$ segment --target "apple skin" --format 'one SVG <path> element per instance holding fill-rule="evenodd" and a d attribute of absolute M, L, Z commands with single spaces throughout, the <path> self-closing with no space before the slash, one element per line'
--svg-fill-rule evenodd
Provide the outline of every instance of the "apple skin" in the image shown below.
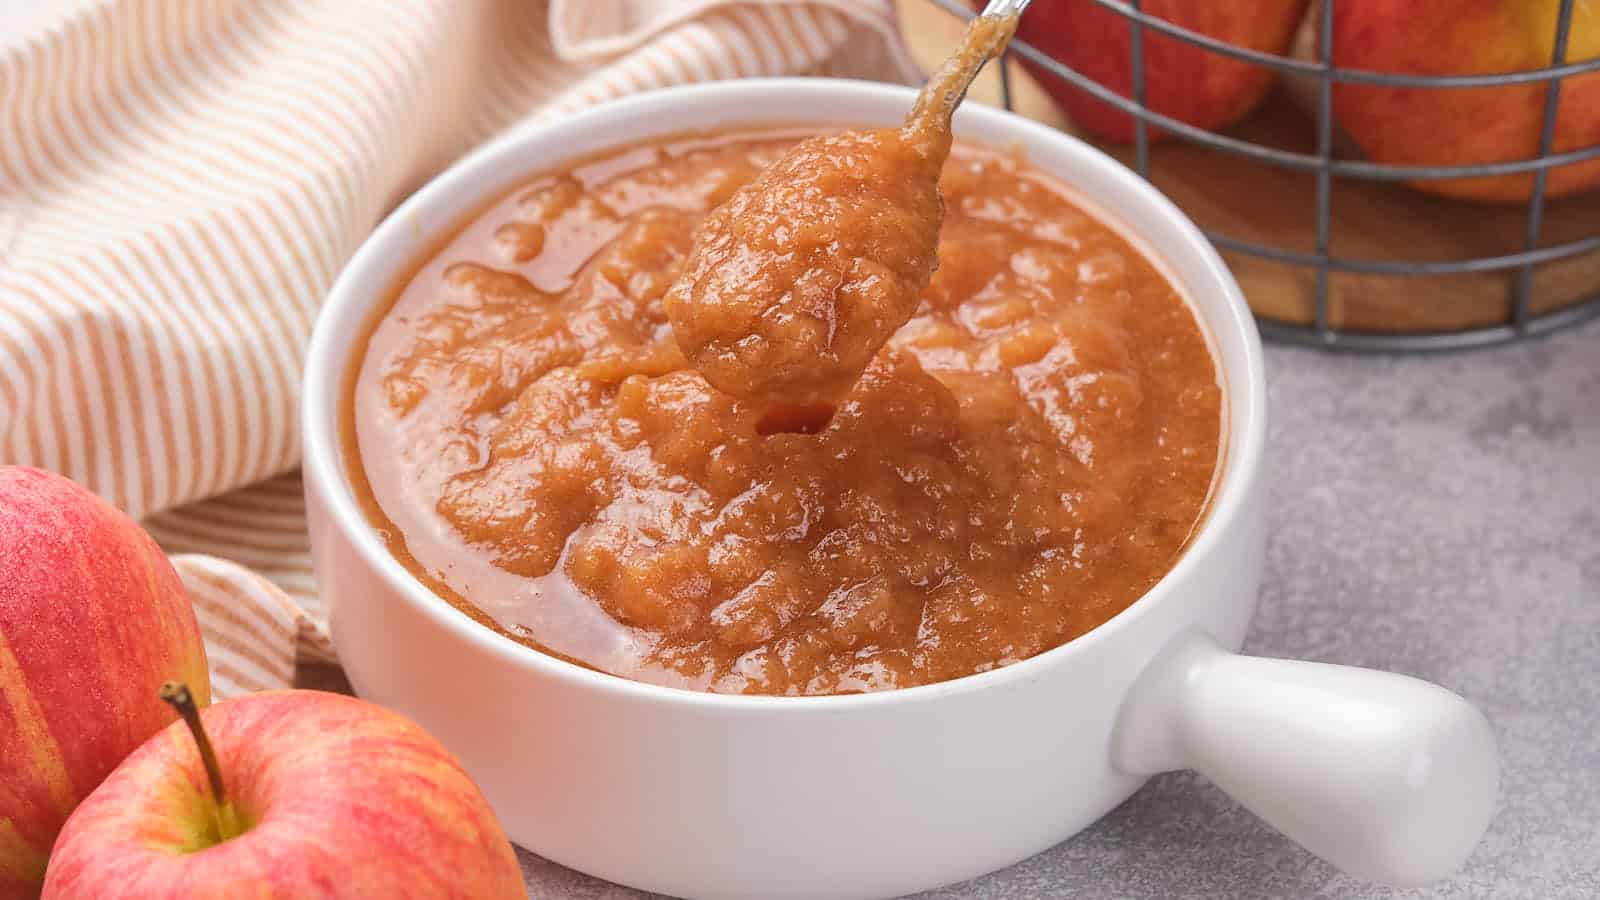
<path fill-rule="evenodd" d="M 1341 0 L 1334 6 L 1332 55 L 1336 66 L 1386 72 L 1434 75 L 1476 74 L 1532 69 L 1550 65 L 1559 0 Z M 1340 125 L 1371 160 L 1393 164 L 1460 165 L 1515 161 L 1537 156 L 1547 89 L 1544 82 L 1522 86 L 1453 89 L 1399 88 L 1339 83 L 1334 90 L 1334 113 Z M 1560 153 L 1600 144 L 1600 72 L 1562 80 L 1553 149 Z M 1412 181 L 1413 186 L 1440 194 L 1496 202 L 1523 201 L 1532 190 L 1532 173 L 1484 178 Z M 1577 3 L 1566 59 L 1575 62 L 1600 56 L 1600 5 Z M 1552 196 L 1573 193 L 1600 183 L 1600 159 L 1550 170 L 1546 191 Z"/>
<path fill-rule="evenodd" d="M 186 679 L 200 704 L 210 700 L 206 655 L 191 603 L 175 571 L 153 540 L 131 518 L 65 477 L 26 467 L 0 465 L 0 774 L 0 900 L 37 896 L 51 844 L 70 813 L 125 756 L 177 718 L 156 692 L 166 679 Z"/>
<path fill-rule="evenodd" d="M 1146 29 L 1143 38 L 1146 102 L 1151 109 L 1207 131 L 1225 128 L 1252 111 L 1274 82 L 1276 72 L 1226 57 Z M 1033 4 L 1020 18 L 1017 37 L 1124 97 L 1132 98 L 1130 21 L 1090 0 L 1050 0 Z M 1286 54 L 1306 10 L 1307 0 L 1144 0 L 1142 10 L 1149 15 L 1241 47 L 1278 54 Z M 1124 143 L 1134 140 L 1134 118 L 1025 60 L 1024 65 L 1080 129 L 1103 140 Z M 1161 129 L 1151 128 L 1151 138 L 1161 137 Z"/>
<path fill-rule="evenodd" d="M 242 835 L 217 843 L 207 779 L 196 744 L 182 722 L 173 724 L 138 749 L 76 810 L 63 829 L 50 863 L 42 896 L 51 900 L 179 900 L 352 898 L 497 900 L 527 896 L 513 849 L 482 794 L 453 757 L 417 725 L 397 713 L 352 697 L 308 689 L 249 694 L 202 710 L 201 719 L 216 753 L 227 793 L 246 829 Z"/>

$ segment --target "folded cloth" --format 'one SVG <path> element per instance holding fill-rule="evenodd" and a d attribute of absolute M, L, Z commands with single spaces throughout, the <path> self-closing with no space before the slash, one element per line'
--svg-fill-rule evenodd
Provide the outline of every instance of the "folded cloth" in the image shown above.
<path fill-rule="evenodd" d="M 420 182 L 471 147 L 528 117 L 555 117 L 624 94 L 685 82 L 784 74 L 838 75 L 904 81 L 918 75 L 897 40 L 889 0 L 192 0 L 38 0 L 0 36 L 0 460 L 44 467 L 71 476 L 142 520 L 172 556 L 194 599 L 207 638 L 218 696 L 287 685 L 299 659 L 334 659 L 309 562 L 298 475 L 297 395 L 313 315 L 342 264 L 385 212 Z"/>

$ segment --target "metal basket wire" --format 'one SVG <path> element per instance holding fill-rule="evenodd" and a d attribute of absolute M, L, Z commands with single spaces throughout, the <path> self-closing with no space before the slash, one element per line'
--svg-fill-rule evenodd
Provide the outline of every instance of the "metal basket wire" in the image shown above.
<path fill-rule="evenodd" d="M 1210 241 L 1225 250 L 1314 272 L 1313 317 L 1309 325 L 1257 316 L 1263 335 L 1272 340 L 1350 350 L 1385 351 L 1445 350 L 1489 345 L 1542 334 L 1600 316 L 1600 287 L 1547 313 L 1533 312 L 1534 275 L 1540 266 L 1600 250 L 1600 233 L 1542 246 L 1548 171 L 1559 166 L 1600 158 L 1600 144 L 1560 153 L 1551 153 L 1562 79 L 1600 71 L 1600 58 L 1572 63 L 1565 61 L 1576 0 L 1560 0 L 1553 56 L 1547 67 L 1505 73 L 1444 76 L 1401 74 L 1333 67 L 1331 60 L 1334 0 L 1323 0 L 1318 10 L 1318 59 L 1311 61 L 1241 48 L 1141 12 L 1141 0 L 1092 0 L 1129 21 L 1132 98 L 1126 98 L 1024 42 L 1013 41 L 1007 55 L 1014 54 L 1133 117 L 1134 125 L 1133 160 L 1139 175 L 1150 178 L 1150 128 L 1157 127 L 1182 140 L 1277 167 L 1312 173 L 1315 178 L 1315 249 L 1308 253 L 1206 230 Z M 1530 159 L 1473 165 L 1430 166 L 1389 164 L 1334 157 L 1333 87 L 1336 82 L 1446 90 L 1548 82 L 1538 154 Z M 1331 211 L 1335 177 L 1371 181 L 1403 181 L 1533 173 L 1533 186 L 1527 205 L 1521 251 L 1449 260 L 1411 261 L 1340 256 L 1331 252 Z M 1143 43 L 1146 29 L 1223 56 L 1255 64 L 1278 73 L 1313 78 L 1316 84 L 1315 153 L 1300 153 L 1198 128 L 1145 107 Z M 1513 272 L 1508 319 L 1502 323 L 1432 332 L 1339 329 L 1330 322 L 1329 274 L 1339 272 L 1394 276 L 1439 276 L 1497 271 Z M 927 0 L 954 15 L 969 19 L 974 12 L 958 0 Z M 1005 108 L 1014 109 L 1009 65 L 999 67 Z"/>

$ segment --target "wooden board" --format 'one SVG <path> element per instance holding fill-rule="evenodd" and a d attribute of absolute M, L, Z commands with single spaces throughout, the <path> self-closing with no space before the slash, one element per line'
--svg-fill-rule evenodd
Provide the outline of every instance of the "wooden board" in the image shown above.
<path fill-rule="evenodd" d="M 1526 210 L 1438 198 L 1400 185 L 1336 178 L 1331 195 L 1330 248 L 1335 257 L 1401 261 L 1444 261 L 1516 253 L 1524 249 Z M 1315 251 L 1315 175 L 1286 169 L 1180 140 L 1168 140 L 1151 147 L 1151 179 L 1204 228 L 1240 239 L 1307 253 Z M 1412 276 L 1333 273 L 1330 277 L 1330 324 L 1335 328 L 1374 331 L 1429 331 L 1502 324 L 1510 317 L 1515 271 L 1438 276 Z M 1313 320 L 1315 270 L 1225 251 L 1253 308 L 1266 317 L 1300 324 Z M 1298 152 L 1314 152 L 1314 124 L 1296 101 L 1307 85 L 1282 84 L 1252 117 L 1229 132 L 1238 138 Z M 1600 292 L 1600 252 L 1539 266 L 1534 276 L 1532 308 L 1537 313 L 1558 309 Z M 956 45 L 963 24 L 926 0 L 897 0 L 903 31 L 916 59 L 928 68 Z M 1541 247 L 1600 234 L 1600 201 L 1594 193 L 1550 202 L 1546 210 Z M 1070 132 L 1072 127 L 1033 81 L 1013 63 L 1016 111 Z M 972 100 L 999 105 L 999 75 L 986 71 L 968 95 Z M 1131 166 L 1132 148 L 1104 147 Z"/>

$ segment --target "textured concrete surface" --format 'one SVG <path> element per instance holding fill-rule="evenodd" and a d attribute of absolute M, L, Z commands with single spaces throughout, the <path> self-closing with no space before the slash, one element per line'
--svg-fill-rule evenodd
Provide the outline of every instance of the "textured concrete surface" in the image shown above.
<path fill-rule="evenodd" d="M 1480 704 L 1499 735 L 1503 766 L 1501 806 L 1486 838 L 1461 874 L 1426 890 L 1394 891 L 1347 878 L 1289 843 L 1196 775 L 1162 775 L 1085 833 L 1005 871 L 922 896 L 928 900 L 1021 900 L 1025 898 L 1511 898 L 1517 900 L 1600 897 L 1600 512 L 1600 322 L 1528 345 L 1431 358 L 1344 357 L 1279 347 L 1269 348 L 1270 418 L 1269 463 L 1274 527 L 1260 607 L 1247 647 L 1248 652 L 1384 668 L 1438 681 Z M 523 853 L 531 897 L 633 900 L 642 894 L 581 876 Z"/>

